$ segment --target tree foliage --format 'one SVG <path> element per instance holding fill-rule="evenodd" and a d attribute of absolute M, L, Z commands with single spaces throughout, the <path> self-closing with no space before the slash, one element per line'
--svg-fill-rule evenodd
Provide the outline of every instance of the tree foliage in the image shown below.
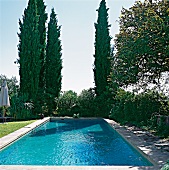
<path fill-rule="evenodd" d="M 120 28 L 120 33 L 116 35 L 115 46 L 117 50 L 113 64 L 112 79 L 116 82 L 121 86 L 132 84 L 140 82 L 144 83 L 151 82 L 155 83 L 160 77 L 163 72 L 169 71 L 169 2 L 165 1 L 157 1 L 150 3 L 146 1 L 143 3 L 138 1 L 128 10 L 124 8 L 122 9 L 120 18 L 119 22 Z"/>
<path fill-rule="evenodd" d="M 72 114 L 71 110 L 76 104 L 77 106 L 77 93 L 71 90 L 67 91 L 66 91 L 58 97 L 56 101 L 57 105 L 57 110 L 59 114 L 60 115 L 73 116 L 73 112 Z"/>
<path fill-rule="evenodd" d="M 39 113 L 39 114 L 43 112 L 43 110 L 42 109 L 45 103 L 45 90 L 46 84 L 45 75 L 45 71 L 46 53 L 46 27 L 47 13 L 45 12 L 46 8 L 46 6 L 44 4 L 43 0 L 36 0 L 38 5 L 37 6 L 37 15 L 39 16 L 38 27 L 40 42 L 41 51 L 40 54 L 40 68 L 39 81 L 38 92 L 37 97 L 35 102 L 34 100 L 35 112 Z"/>
<path fill-rule="evenodd" d="M 78 95 L 78 105 L 80 109 L 79 113 L 81 117 L 82 116 L 84 117 L 89 116 L 87 117 L 91 116 L 91 117 L 95 116 L 95 102 L 94 104 L 95 96 L 95 91 L 91 88 L 87 90 L 83 89 L 85 90 L 81 90 L 83 91 Z"/>
<path fill-rule="evenodd" d="M 61 57 L 62 55 L 61 50 L 62 50 L 61 46 L 60 35 L 60 30 L 61 26 L 58 26 L 58 20 L 56 19 L 56 15 L 53 7 L 50 17 L 50 20 L 48 24 L 47 44 L 46 59 L 46 86 L 47 100 L 47 104 L 49 109 L 53 109 L 56 107 L 54 101 L 55 98 L 59 96 L 61 88 L 61 83 L 62 77 L 61 73 L 62 65 L 62 61 Z"/>
<path fill-rule="evenodd" d="M 41 48 L 40 59 L 41 62 L 40 63 L 41 65 L 39 79 L 39 89 L 41 94 L 40 94 L 41 96 L 44 92 L 46 82 L 45 81 L 45 68 L 46 52 L 46 27 L 47 13 L 45 12 L 46 8 L 46 6 L 44 4 L 43 0 L 37 0 L 37 15 L 39 15 L 38 29 L 40 37 L 40 44 Z"/>
<path fill-rule="evenodd" d="M 37 13 L 37 5 L 36 0 L 29 0 L 28 5 L 28 7 L 24 10 L 23 21 L 19 20 L 20 29 L 20 33 L 18 34 L 19 38 L 19 42 L 18 49 L 19 57 L 18 62 L 20 66 L 19 65 L 20 85 L 20 89 L 21 95 L 25 95 L 28 96 L 28 100 L 30 101 L 31 100 L 35 101 L 36 99 L 37 94 L 39 85 L 39 78 L 41 66 L 40 54 L 41 52 L 40 37 L 38 27 L 39 17 Z"/>
<path fill-rule="evenodd" d="M 28 102 L 28 96 L 24 95 L 18 95 L 18 93 L 15 93 L 15 95 L 13 95 L 10 101 L 11 102 L 11 106 L 7 109 L 10 111 L 10 115 L 16 120 L 27 120 L 35 118 L 37 118 L 37 115 L 35 114 L 33 114 L 34 104 L 32 102 Z"/>
<path fill-rule="evenodd" d="M 108 23 L 108 8 L 106 8 L 106 4 L 105 0 L 102 0 L 99 7 L 98 12 L 98 16 L 97 23 L 95 23 L 95 30 L 96 28 L 95 37 L 95 50 L 94 59 L 95 57 L 94 66 L 94 70 L 93 68 L 94 73 L 95 87 L 96 95 L 100 95 L 106 90 L 106 86 L 108 86 L 108 76 L 110 75 L 111 61 L 110 63 L 111 50 L 111 46 L 110 44 L 111 38 L 109 34 L 109 29 L 110 25 Z"/>
<path fill-rule="evenodd" d="M 110 118 L 113 118 L 114 120 L 123 124 L 135 125 L 136 126 L 142 127 L 147 126 L 148 128 L 153 129 L 157 133 L 163 136 L 168 136 L 169 134 L 169 130 L 168 132 L 169 126 L 165 124 L 165 120 L 166 116 L 169 116 L 169 102 L 166 96 L 155 91 L 150 90 L 136 95 L 136 94 L 119 89 L 117 92 L 116 98 L 115 99 L 116 101 L 113 106 L 111 110 L 111 113 Z M 164 120 L 160 120 L 160 124 L 156 122 L 159 115 Z"/>

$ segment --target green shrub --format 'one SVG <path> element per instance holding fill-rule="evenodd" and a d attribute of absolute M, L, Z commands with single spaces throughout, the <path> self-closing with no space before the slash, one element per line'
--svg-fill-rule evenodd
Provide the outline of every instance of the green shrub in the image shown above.
<path fill-rule="evenodd" d="M 160 169 L 163 170 L 169 170 L 169 159 L 168 162 Z"/>
<path fill-rule="evenodd" d="M 11 102 L 11 106 L 9 107 L 10 115 L 11 116 L 15 118 L 17 120 L 26 120 L 33 119 L 37 118 L 37 115 L 33 113 L 33 110 L 34 106 L 32 102 L 27 100 L 27 96 L 25 95 L 21 96 L 16 95 L 12 96 L 12 97 L 10 101 Z"/>
<path fill-rule="evenodd" d="M 156 130 L 157 128 L 157 134 L 162 137 L 168 137 L 169 135 L 169 124 L 168 126 L 165 122 L 166 119 L 165 116 L 160 116 L 160 119 L 156 126 L 157 126 Z"/>
<path fill-rule="evenodd" d="M 111 115 L 110 117 L 122 123 L 126 122 L 131 123 L 133 123 L 139 125 L 146 125 L 149 123 L 152 118 L 153 113 L 158 113 L 164 115 L 166 114 L 168 110 L 169 104 L 166 105 L 166 101 L 168 102 L 165 97 L 158 93 L 153 91 L 150 91 L 138 94 L 139 95 L 135 95 L 134 93 L 124 91 L 124 90 L 119 89 L 115 98 L 115 102 L 116 101 L 111 110 Z"/>

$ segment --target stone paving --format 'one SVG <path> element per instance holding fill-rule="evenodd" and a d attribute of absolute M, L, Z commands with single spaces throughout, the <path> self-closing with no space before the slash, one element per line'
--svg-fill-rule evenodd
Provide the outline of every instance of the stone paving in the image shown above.
<path fill-rule="evenodd" d="M 114 120 L 105 119 L 117 132 L 121 134 L 121 136 L 150 161 L 152 162 L 154 166 L 145 167 L 139 166 L 141 167 L 133 166 L 29 166 L 19 165 L 21 166 L 15 165 L 0 165 L 0 170 L 56 170 L 108 170 L 160 170 L 161 168 L 166 162 L 169 158 L 169 151 L 165 148 L 168 148 L 169 144 L 169 142 L 167 141 L 162 141 L 158 138 L 154 137 L 150 134 L 139 129 L 135 129 L 130 127 L 124 127 L 113 121 Z M 0 150 L 9 144 L 13 141 L 17 140 L 20 137 L 24 135 L 38 126 L 50 120 L 50 118 L 44 118 L 22 128 L 4 137 L 0 138 Z"/>
<path fill-rule="evenodd" d="M 107 120 L 112 127 L 119 133 L 120 133 L 123 138 L 127 140 L 130 144 L 142 154 L 155 165 L 152 167 L 146 167 L 144 168 L 156 170 L 155 169 L 159 170 L 169 159 L 169 152 L 168 148 L 169 146 L 169 142 L 167 141 L 160 140 L 160 138 L 154 136 L 150 133 L 145 131 L 140 130 L 142 129 L 137 129 L 129 127 L 125 127 L 121 126 L 117 123 L 112 120 Z M 144 169 L 143 166 L 142 168 Z"/>

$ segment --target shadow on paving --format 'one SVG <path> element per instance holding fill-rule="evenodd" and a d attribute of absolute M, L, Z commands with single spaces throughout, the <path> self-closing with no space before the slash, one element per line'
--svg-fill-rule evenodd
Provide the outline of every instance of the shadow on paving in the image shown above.
<path fill-rule="evenodd" d="M 155 166 L 149 167 L 140 167 L 137 169 L 141 170 L 148 169 L 157 170 L 155 169 L 160 170 L 167 162 L 168 159 L 169 161 L 169 150 L 164 150 L 166 149 L 161 147 L 157 147 L 158 145 L 156 144 L 161 143 L 161 139 L 158 137 L 154 136 L 150 133 L 142 130 L 140 129 L 131 129 L 131 127 L 125 127 L 119 126 L 115 129 L 120 133 L 123 134 L 124 137 L 131 143 L 135 146 L 137 146 L 140 150 L 144 152 L 146 157 L 151 158 L 149 159 L 155 161 L 153 162 Z M 168 141 L 168 145 L 169 147 L 169 143 Z"/>

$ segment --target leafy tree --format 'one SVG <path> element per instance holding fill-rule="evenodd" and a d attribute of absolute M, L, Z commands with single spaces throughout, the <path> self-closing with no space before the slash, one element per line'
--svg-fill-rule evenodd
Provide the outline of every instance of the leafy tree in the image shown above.
<path fill-rule="evenodd" d="M 95 107 L 94 103 L 95 95 L 95 91 L 91 88 L 87 90 L 83 90 L 78 97 L 78 104 L 80 108 L 80 116 L 91 116 L 91 117 L 95 116 Z"/>
<path fill-rule="evenodd" d="M 109 85 L 109 89 L 106 91 L 110 91 L 108 92 L 111 93 L 112 96 L 111 97 L 113 101 L 115 97 L 118 90 L 119 86 L 114 76 L 116 74 L 114 74 L 116 70 L 114 69 L 115 59 L 115 46 L 113 45 L 111 49 L 111 59 L 112 57 L 111 62 L 111 70 L 110 74 L 108 78 Z"/>
<path fill-rule="evenodd" d="M 28 7 L 24 10 L 23 21 L 19 20 L 20 29 L 20 33 L 18 34 L 19 38 L 19 42 L 18 49 L 19 57 L 18 62 L 20 66 L 19 68 L 20 80 L 20 91 L 21 95 L 25 95 L 28 96 L 28 101 L 32 100 L 36 101 L 37 94 L 39 85 L 39 78 L 41 66 L 40 53 L 41 55 L 40 36 L 38 28 L 39 18 L 39 17 L 37 13 L 37 4 L 36 0 L 29 0 L 28 5 Z"/>
<path fill-rule="evenodd" d="M 114 80 L 121 86 L 139 83 L 143 84 L 147 84 L 149 82 L 158 83 L 157 79 L 159 79 L 162 73 L 169 71 L 169 17 L 169 2 L 165 1 L 157 1 L 149 3 L 148 1 L 143 2 L 136 2 L 129 10 L 122 8 L 121 15 L 119 23 L 120 25 L 120 33 L 116 36 L 115 45 L 117 52 L 115 56 L 115 60 L 113 68 L 113 72 L 112 76 Z"/>
<path fill-rule="evenodd" d="M 73 112 L 72 114 L 71 110 L 76 104 L 77 106 L 77 93 L 72 91 L 73 90 L 68 90 L 70 91 L 66 91 L 57 98 L 57 107 L 59 115 L 73 116 Z"/>
<path fill-rule="evenodd" d="M 61 26 L 58 26 L 58 20 L 56 19 L 56 15 L 54 9 L 54 7 L 51 12 L 49 24 L 48 22 L 47 46 L 46 57 L 46 84 L 47 102 L 49 112 L 52 112 L 52 109 L 55 109 L 55 103 L 54 101 L 57 96 L 58 98 L 61 89 L 61 85 L 62 75 L 61 77 L 62 61 L 61 56 L 62 56 L 61 52 L 62 48 L 61 49 L 60 30 Z"/>
<path fill-rule="evenodd" d="M 95 30 L 96 28 L 95 37 L 95 50 L 94 59 L 95 57 L 94 66 L 94 70 L 93 68 L 94 73 L 95 87 L 95 91 L 97 96 L 101 95 L 105 90 L 106 92 L 106 88 L 108 85 L 108 76 L 110 75 L 111 67 L 111 53 L 111 46 L 110 44 L 111 38 L 109 34 L 109 29 L 110 25 L 108 23 L 108 8 L 106 8 L 106 4 L 105 0 L 102 0 L 99 7 L 98 12 L 98 16 L 97 23 L 95 23 Z"/>

